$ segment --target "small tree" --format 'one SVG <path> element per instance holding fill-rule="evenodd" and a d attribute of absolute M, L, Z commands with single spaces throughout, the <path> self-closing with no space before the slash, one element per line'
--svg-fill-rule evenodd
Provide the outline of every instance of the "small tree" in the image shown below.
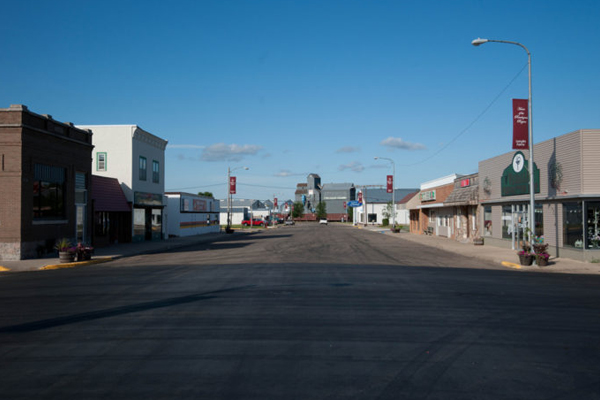
<path fill-rule="evenodd" d="M 395 213 L 394 206 L 392 201 L 389 201 L 386 205 L 382 212 L 383 218 L 388 220 L 388 225 L 389 223 Z"/>
<path fill-rule="evenodd" d="M 302 202 L 295 202 L 293 203 L 292 216 L 294 218 L 299 218 L 304 216 L 304 206 Z"/>
<path fill-rule="evenodd" d="M 353 213 L 354 208 L 352 207 L 348 207 L 347 215 L 348 217 L 348 221 L 352 222 L 353 220 Z"/>
<path fill-rule="evenodd" d="M 326 203 L 324 202 L 319 202 L 316 208 L 316 218 L 319 219 L 325 219 L 327 218 Z"/>
<path fill-rule="evenodd" d="M 199 192 L 198 195 L 207 197 L 214 198 L 213 193 L 211 192 L 205 191 L 207 192 Z"/>

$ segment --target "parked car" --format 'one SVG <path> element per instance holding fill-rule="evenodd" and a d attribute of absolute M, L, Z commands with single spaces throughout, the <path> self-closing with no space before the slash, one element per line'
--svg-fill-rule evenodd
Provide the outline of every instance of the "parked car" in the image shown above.
<path fill-rule="evenodd" d="M 242 223 L 243 226 L 251 226 L 249 225 L 256 226 L 266 226 L 266 222 L 263 220 L 259 219 L 255 219 L 249 220 L 249 219 L 247 220 L 243 220 Z"/>
<path fill-rule="evenodd" d="M 290 225 L 290 226 L 295 224 L 294 220 L 290 218 L 291 219 L 287 219 L 284 224 L 286 225 Z"/>
<path fill-rule="evenodd" d="M 320 219 L 319 224 L 322 224 L 327 225 L 328 223 L 327 219 Z"/>

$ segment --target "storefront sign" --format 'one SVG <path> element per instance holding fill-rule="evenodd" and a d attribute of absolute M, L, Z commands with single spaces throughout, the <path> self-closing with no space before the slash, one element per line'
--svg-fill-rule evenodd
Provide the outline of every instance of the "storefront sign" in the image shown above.
<path fill-rule="evenodd" d="M 162 195 L 160 194 L 149 193 L 141 192 L 134 192 L 134 201 L 135 205 L 152 206 L 163 206 Z"/>
<path fill-rule="evenodd" d="M 528 112 L 528 99 L 513 99 L 513 149 L 519 150 L 522 149 L 528 149 L 528 121 L 529 117 Z"/>
<path fill-rule="evenodd" d="M 471 180 L 472 179 L 469 178 L 461 180 L 460 185 L 460 187 L 467 187 L 471 186 Z"/>
<path fill-rule="evenodd" d="M 387 175 L 387 193 L 392 193 L 393 191 L 393 175 Z"/>
<path fill-rule="evenodd" d="M 420 199 L 422 202 L 431 201 L 435 201 L 436 199 L 436 190 L 432 190 L 430 191 L 421 192 L 420 195 Z"/>
<path fill-rule="evenodd" d="M 510 196 L 530 194 L 529 175 L 529 167 L 528 162 L 524 157 L 523 153 L 517 152 L 513 157 L 511 164 L 504 169 L 501 179 L 501 196 Z M 539 170 L 534 162 L 534 189 L 535 193 L 540 193 Z"/>

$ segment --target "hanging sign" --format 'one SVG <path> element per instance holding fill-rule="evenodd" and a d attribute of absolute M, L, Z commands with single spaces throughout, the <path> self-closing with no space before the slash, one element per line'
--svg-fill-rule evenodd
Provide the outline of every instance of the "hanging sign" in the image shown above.
<path fill-rule="evenodd" d="M 392 193 L 393 191 L 393 175 L 387 175 L 387 193 Z"/>
<path fill-rule="evenodd" d="M 274 207 L 277 208 L 278 206 L 278 199 L 276 198 L 274 198 Z"/>
<path fill-rule="evenodd" d="M 236 177 L 230 177 L 229 188 L 230 195 L 231 194 L 236 194 Z"/>
<path fill-rule="evenodd" d="M 529 121 L 528 106 L 528 99 L 513 99 L 513 149 L 528 149 L 528 125 Z"/>

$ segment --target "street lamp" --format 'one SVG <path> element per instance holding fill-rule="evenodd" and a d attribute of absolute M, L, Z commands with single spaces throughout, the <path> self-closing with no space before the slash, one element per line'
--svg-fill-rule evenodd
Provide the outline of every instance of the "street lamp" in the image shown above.
<path fill-rule="evenodd" d="M 389 158 L 381 157 L 374 157 L 375 160 L 381 159 L 383 160 L 387 160 L 391 162 L 393 167 L 393 174 L 392 195 L 392 206 L 393 204 L 392 212 L 393 210 L 392 216 L 393 220 L 392 227 L 396 228 L 395 227 L 396 206 L 395 199 L 395 191 L 394 187 L 395 183 L 395 164 L 393 160 Z"/>
<path fill-rule="evenodd" d="M 528 125 L 529 155 L 530 165 L 529 163 L 530 197 L 530 228 L 529 239 L 531 244 L 535 231 L 535 197 L 534 170 L 533 134 L 532 105 L 532 84 L 531 61 L 531 52 L 522 44 L 514 41 L 496 40 L 478 38 L 472 41 L 472 45 L 477 46 L 490 42 L 503 43 L 515 45 L 522 47 L 526 51 L 528 58 L 529 91 L 528 104 Z"/>
<path fill-rule="evenodd" d="M 235 171 L 240 169 L 249 170 L 249 167 L 239 167 L 232 169 L 229 166 L 228 168 L 227 191 L 228 189 L 227 206 L 227 220 L 226 231 L 229 232 L 231 228 L 231 202 L 232 198 L 231 189 L 231 172 Z"/>

